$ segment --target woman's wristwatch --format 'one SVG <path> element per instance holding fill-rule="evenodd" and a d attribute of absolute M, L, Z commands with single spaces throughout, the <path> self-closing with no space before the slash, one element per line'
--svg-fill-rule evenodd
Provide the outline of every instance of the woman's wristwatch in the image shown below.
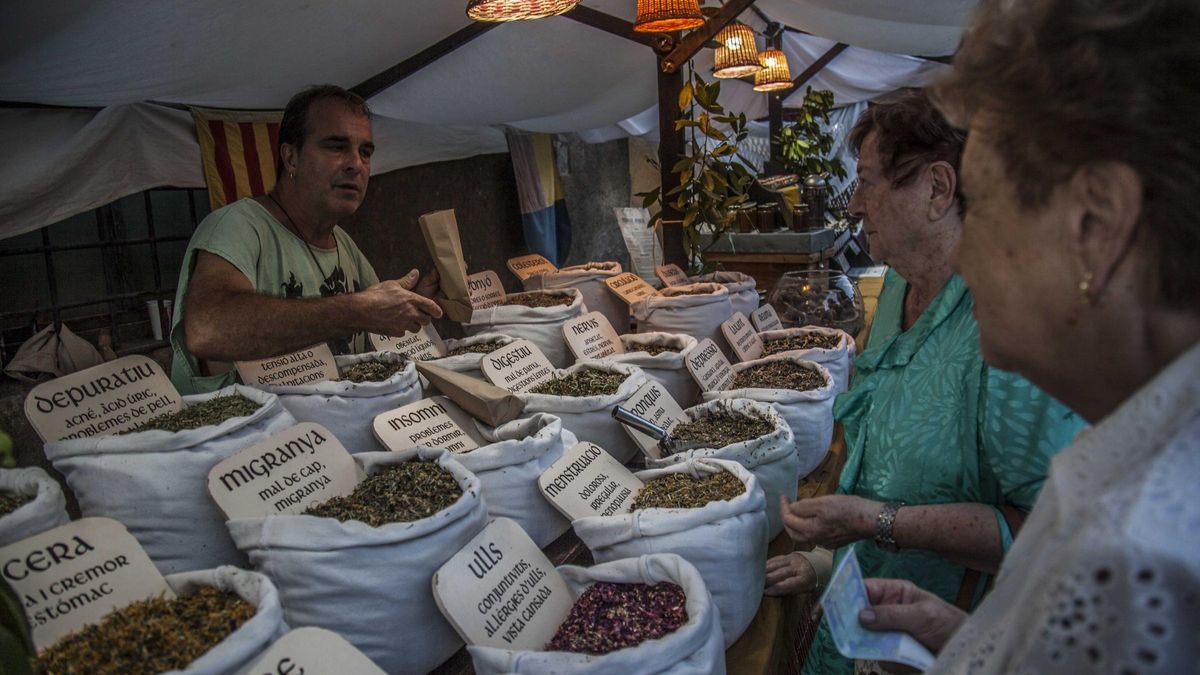
<path fill-rule="evenodd" d="M 898 550 L 893 534 L 894 522 L 899 508 L 906 505 L 904 502 L 889 501 L 884 503 L 876 519 L 876 534 L 873 542 L 882 549 L 889 552 L 894 552 Z"/>

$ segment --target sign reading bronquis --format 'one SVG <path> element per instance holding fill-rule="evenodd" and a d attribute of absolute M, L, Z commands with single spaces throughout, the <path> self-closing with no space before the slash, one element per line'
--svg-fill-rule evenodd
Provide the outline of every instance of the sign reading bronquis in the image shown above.
<path fill-rule="evenodd" d="M 331 631 L 314 627 L 303 627 L 292 630 L 277 641 L 245 672 L 249 675 L 317 675 L 327 673 L 350 673 L 354 675 L 386 675 L 384 671 L 345 639 Z"/>
<path fill-rule="evenodd" d="M 467 276 L 468 288 L 473 309 L 483 309 L 502 304 L 506 298 L 506 293 L 501 281 L 495 271 L 487 270 Z"/>
<path fill-rule="evenodd" d="M 565 451 L 562 457 L 539 476 L 538 485 L 550 503 L 570 520 L 591 516 L 608 516 L 627 513 L 633 498 L 644 484 L 624 466 L 598 445 L 588 442 L 580 442 Z"/>
<path fill-rule="evenodd" d="M 626 303 L 631 305 L 638 300 L 650 296 L 657 295 L 657 291 L 634 272 L 626 272 L 609 278 L 604 282 L 609 289 Z"/>
<path fill-rule="evenodd" d="M 554 367 L 539 348 L 528 340 L 520 339 L 483 356 L 480 363 L 480 368 L 485 377 L 493 384 L 513 392 L 523 392 L 541 383 L 553 379 Z"/>
<path fill-rule="evenodd" d="M 556 272 L 558 268 L 544 257 L 538 254 L 530 254 L 509 259 L 506 263 L 506 265 L 510 271 L 523 281 L 533 276 L 547 273 Z"/>
<path fill-rule="evenodd" d="M 403 354 L 414 360 L 431 360 L 445 356 L 446 350 L 442 340 L 433 325 L 426 325 L 414 332 L 408 332 L 399 337 L 391 337 L 380 334 L 370 334 L 371 343 L 377 351 L 388 351 Z"/>
<path fill-rule="evenodd" d="M 623 407 L 669 431 L 686 418 L 682 408 L 659 381 L 651 379 L 630 398 L 623 403 Z M 644 454 L 654 459 L 661 459 L 661 453 L 657 440 L 626 425 L 622 425 Z"/>
<path fill-rule="evenodd" d="M 24 407 L 27 418 L 42 440 L 47 442 L 114 434 L 133 428 L 159 415 L 182 410 L 182 399 L 161 368 L 146 356 L 127 356 L 40 384 L 32 389 L 26 398 Z"/>
<path fill-rule="evenodd" d="M 598 359 L 617 354 L 625 353 L 624 347 L 608 319 L 602 313 L 593 311 L 564 323 L 561 328 L 565 341 L 577 359 Z"/>
<path fill-rule="evenodd" d="M 685 359 L 686 365 L 691 375 L 703 391 L 719 391 L 727 389 L 731 386 L 734 378 L 731 364 L 717 345 L 709 338 L 705 338 L 691 351 Z"/>
<path fill-rule="evenodd" d="M 339 380 L 339 373 L 331 350 L 326 344 L 322 343 L 293 353 L 256 361 L 240 361 L 235 364 L 243 383 L 254 387 L 269 386 L 282 387 L 299 386 L 327 380 Z"/>
<path fill-rule="evenodd" d="M 486 442 L 478 432 L 471 417 L 449 399 L 443 396 L 436 396 L 379 414 L 373 420 L 373 430 L 376 437 L 389 451 L 401 451 L 421 445 L 447 450 L 453 453 L 464 453 L 478 448 Z"/>
<path fill-rule="evenodd" d="M 735 312 L 732 318 L 722 323 L 721 328 L 723 335 L 737 355 L 739 360 L 743 362 L 760 358 L 764 350 L 763 342 L 751 324 L 750 320 L 741 312 Z"/>

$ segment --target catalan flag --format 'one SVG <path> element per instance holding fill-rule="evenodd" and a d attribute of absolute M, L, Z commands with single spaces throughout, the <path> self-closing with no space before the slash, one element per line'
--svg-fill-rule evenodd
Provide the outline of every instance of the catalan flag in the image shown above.
<path fill-rule="evenodd" d="M 275 184 L 279 126 L 283 111 L 254 112 L 233 111 L 192 108 L 211 205 L 214 210 L 242 198 L 266 194 Z"/>
<path fill-rule="evenodd" d="M 530 252 L 541 254 L 557 266 L 565 265 L 571 245 L 571 228 L 553 146 L 553 137 L 548 134 L 528 134 L 509 129 L 506 133 L 514 170 L 526 244 Z"/>

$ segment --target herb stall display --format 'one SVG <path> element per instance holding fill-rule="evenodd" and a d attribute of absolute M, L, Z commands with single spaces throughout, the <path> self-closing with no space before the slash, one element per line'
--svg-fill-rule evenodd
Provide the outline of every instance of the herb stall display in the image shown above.
<path fill-rule="evenodd" d="M 52 478 L 41 468 L 30 467 L 13 469 L 0 469 L 0 548 L 7 545 L 69 522 L 64 494 L 58 482 Z"/>
<path fill-rule="evenodd" d="M 729 294 L 733 313 L 740 312 L 748 317 L 760 306 L 756 279 L 748 274 L 732 271 L 716 271 L 711 273 L 690 277 L 691 283 L 718 283 L 725 286 Z"/>
<path fill-rule="evenodd" d="M 705 283 L 664 288 L 658 296 L 649 297 L 634 303 L 632 309 L 639 333 L 658 332 L 689 335 L 698 341 L 708 337 L 718 344 L 724 343 L 720 325 L 732 317 L 733 310 L 728 290 L 722 284 Z"/>
<path fill-rule="evenodd" d="M 588 312 L 582 294 L 576 289 L 568 288 L 508 295 L 505 304 L 474 310 L 469 321 L 463 322 L 463 328 L 467 335 L 473 336 L 482 333 L 498 333 L 518 339 L 526 339 L 538 346 L 556 368 L 563 368 L 574 361 L 561 332 L 562 323 Z"/>
<path fill-rule="evenodd" d="M 764 356 L 786 355 L 799 357 L 805 360 L 820 364 L 828 370 L 835 383 L 835 394 L 846 392 L 852 372 L 856 349 L 854 338 L 842 330 L 817 326 L 804 326 L 806 327 L 765 331 L 759 334 L 764 344 Z"/>
<path fill-rule="evenodd" d="M 685 406 L 690 405 L 697 399 L 698 387 L 686 367 L 685 358 L 697 344 L 697 340 L 689 335 L 651 332 L 621 335 L 622 344 L 626 350 L 624 354 L 606 357 L 609 361 L 636 366 L 642 369 L 648 378 L 659 381 L 677 402 Z"/>
<path fill-rule="evenodd" d="M 608 289 L 604 281 L 622 273 L 622 266 L 617 262 L 589 262 L 584 264 L 565 267 L 558 270 L 534 275 L 522 280 L 525 290 L 543 290 L 567 288 L 574 288 L 580 291 L 585 306 L 591 311 L 601 312 L 607 318 L 618 334 L 629 332 L 630 318 L 628 306 Z"/>
<path fill-rule="evenodd" d="M 428 361 L 427 363 L 453 371 L 466 374 L 480 380 L 485 379 L 480 369 L 480 363 L 484 355 L 514 342 L 516 338 L 498 333 L 482 333 L 461 339 L 446 339 L 444 342 L 447 352 L 445 357 Z"/>

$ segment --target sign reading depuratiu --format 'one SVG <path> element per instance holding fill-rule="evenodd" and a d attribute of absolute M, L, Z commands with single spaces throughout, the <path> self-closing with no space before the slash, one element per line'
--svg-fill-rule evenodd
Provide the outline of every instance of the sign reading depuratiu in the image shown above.
<path fill-rule="evenodd" d="M 765 304 L 753 312 L 750 317 L 756 329 L 760 332 L 782 329 L 782 323 L 774 307 L 769 304 Z"/>
<path fill-rule="evenodd" d="M 533 343 L 523 338 L 483 356 L 480 363 L 480 368 L 485 377 L 494 385 L 513 392 L 523 392 L 541 383 L 551 380 L 554 375 L 554 368 L 542 351 Z"/>
<path fill-rule="evenodd" d="M 758 359 L 762 356 L 764 349 L 763 342 L 751 324 L 750 320 L 742 312 L 735 312 L 732 318 L 722 323 L 721 328 L 724 337 L 742 362 Z"/>
<path fill-rule="evenodd" d="M 392 337 L 374 333 L 370 334 L 371 343 L 376 350 L 400 353 L 414 360 L 430 360 L 445 357 L 446 350 L 441 338 L 433 326 L 428 324 L 421 327 L 418 331 L 408 332 L 399 337 Z"/>
<path fill-rule="evenodd" d="M 685 362 L 690 374 L 703 391 L 720 391 L 728 389 L 732 384 L 734 377 L 732 366 L 719 347 L 709 338 L 705 338 L 685 357 Z"/>
<path fill-rule="evenodd" d="M 488 270 L 467 276 L 468 287 L 470 299 L 473 309 L 483 309 L 502 304 L 506 298 L 506 293 L 501 281 L 495 271 Z"/>
<path fill-rule="evenodd" d="M 258 387 L 265 385 L 280 387 L 299 386 L 327 380 L 339 380 L 339 373 L 331 350 L 326 343 L 321 343 L 293 353 L 256 361 L 240 361 L 235 364 L 243 382 L 249 386 Z"/>
<path fill-rule="evenodd" d="M 640 388 L 622 406 L 653 423 L 670 431 L 685 418 L 684 411 L 660 382 L 652 379 Z M 622 425 L 644 454 L 654 459 L 661 459 L 661 450 L 656 439 L 627 425 Z"/>
<path fill-rule="evenodd" d="M 384 671 L 350 643 L 339 635 L 329 630 L 313 627 L 300 627 L 292 630 L 277 641 L 246 671 L 247 675 L 317 675 L 333 673 L 349 673 L 355 675 L 386 675 Z"/>
<path fill-rule="evenodd" d="M 625 353 L 625 349 L 611 323 L 602 313 L 593 311 L 564 323 L 561 329 L 566 343 L 577 359 L 598 359 L 613 355 Z"/>
<path fill-rule="evenodd" d="M 472 417 L 445 396 L 435 396 L 377 415 L 373 422 L 373 430 L 377 439 L 390 451 L 399 451 L 423 445 L 447 450 L 453 453 L 465 453 L 480 447 L 487 442 L 479 433 Z"/>
<path fill-rule="evenodd" d="M 553 506 L 571 520 L 591 516 L 608 516 L 627 513 L 633 498 L 644 484 L 624 466 L 598 445 L 586 441 L 578 443 L 565 451 L 562 457 L 541 474 L 538 481 L 540 489 Z"/>

